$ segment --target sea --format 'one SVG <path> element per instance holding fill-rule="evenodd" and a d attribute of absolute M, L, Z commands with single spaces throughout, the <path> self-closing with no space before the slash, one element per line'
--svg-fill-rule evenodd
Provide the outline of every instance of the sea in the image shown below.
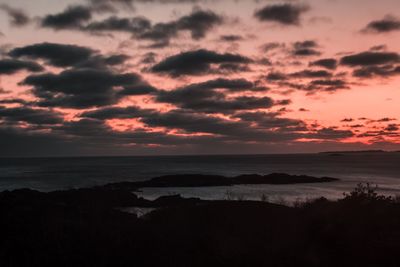
<path fill-rule="evenodd" d="M 400 152 L 346 153 L 293 154 L 259 155 L 225 155 L 149 156 L 115 157 L 79 157 L 57 158 L 0 158 L 0 191 L 28 188 L 45 192 L 59 190 L 89 187 L 123 181 L 140 181 L 163 175 L 174 174 L 216 174 L 230 177 L 242 174 L 260 174 L 281 173 L 340 178 L 337 182 L 310 184 L 275 185 L 240 185 L 228 187 L 171 188 L 146 188 L 136 193 L 147 199 L 154 199 L 160 196 L 180 194 L 184 197 L 196 197 L 212 200 L 218 199 L 267 200 L 274 202 L 291 203 L 323 197 L 330 199 L 338 199 L 355 188 L 360 183 L 369 183 L 373 186 L 377 186 L 378 193 L 387 195 L 400 196 Z"/>

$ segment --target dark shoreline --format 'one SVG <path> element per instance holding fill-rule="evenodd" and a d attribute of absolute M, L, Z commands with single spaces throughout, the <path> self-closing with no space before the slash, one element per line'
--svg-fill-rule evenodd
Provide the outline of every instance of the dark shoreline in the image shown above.
<path fill-rule="evenodd" d="M 323 198 L 296 204 L 292 207 L 260 201 L 233 201 L 229 200 L 209 201 L 193 198 L 183 198 L 178 195 L 160 197 L 153 201 L 138 197 L 131 191 L 132 185 L 125 187 L 121 183 L 90 188 L 56 191 L 45 193 L 27 189 L 0 192 L 0 235 L 0 266 L 33 266 L 94 266 L 99 267 L 114 266 L 118 267 L 131 266 L 195 267 L 214 266 L 230 267 L 257 266 L 289 267 L 296 266 L 322 266 L 326 267 L 349 266 L 399 266 L 398 253 L 400 246 L 400 203 L 398 199 L 380 196 L 368 185 L 361 185 L 338 201 L 330 201 Z M 124 211 L 133 207 L 150 208 L 151 212 L 141 217 Z"/>

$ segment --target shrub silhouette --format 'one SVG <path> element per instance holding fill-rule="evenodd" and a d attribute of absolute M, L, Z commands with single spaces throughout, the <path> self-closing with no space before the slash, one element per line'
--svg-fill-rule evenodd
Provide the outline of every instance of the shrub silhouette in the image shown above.
<path fill-rule="evenodd" d="M 349 193 L 344 193 L 345 198 L 343 199 L 345 200 L 360 201 L 370 202 L 377 201 L 386 201 L 388 202 L 393 201 L 393 198 L 390 196 L 379 195 L 377 191 L 378 191 L 378 186 L 376 185 L 372 185 L 369 183 L 358 183 L 355 189 Z"/>

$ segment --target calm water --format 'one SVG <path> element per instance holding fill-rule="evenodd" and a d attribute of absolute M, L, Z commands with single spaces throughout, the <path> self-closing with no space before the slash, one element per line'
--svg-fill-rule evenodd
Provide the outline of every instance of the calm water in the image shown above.
<path fill-rule="evenodd" d="M 30 188 L 45 191 L 93 186 L 119 181 L 139 181 L 166 174 L 183 174 L 188 173 L 219 174 L 229 176 L 249 173 L 268 174 L 274 172 L 282 172 L 292 174 L 305 174 L 315 176 L 328 176 L 342 179 L 338 182 L 321 184 L 244 186 L 209 188 L 188 188 L 144 189 L 142 195 L 148 198 L 154 198 L 160 195 L 179 193 L 185 196 L 194 196 L 209 199 L 220 199 L 229 196 L 251 199 L 259 199 L 263 193 L 273 201 L 313 198 L 319 196 L 325 196 L 329 198 L 342 197 L 342 193 L 351 190 L 358 182 L 370 182 L 378 185 L 382 192 L 388 194 L 400 194 L 400 153 L 361 153 L 336 155 L 322 154 L 264 155 L 210 156 L 173 156 L 151 157 L 112 157 L 70 158 L 0 159 L 0 191 L 21 188 Z"/>

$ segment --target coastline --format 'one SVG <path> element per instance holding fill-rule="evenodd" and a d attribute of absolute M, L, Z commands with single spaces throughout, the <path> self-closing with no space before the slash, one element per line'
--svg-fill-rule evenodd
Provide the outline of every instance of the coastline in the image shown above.
<path fill-rule="evenodd" d="M 209 201 L 196 198 L 183 198 L 178 195 L 164 196 L 152 201 L 138 197 L 128 188 L 106 186 L 81 189 L 75 189 L 45 193 L 27 189 L 0 192 L 0 212 L 2 216 L 0 231 L 2 238 L 0 249 L 6 253 L 0 254 L 0 262 L 6 266 L 57 266 L 61 259 L 64 266 L 147 266 L 185 267 L 190 266 L 277 266 L 282 267 L 303 266 L 395 266 L 398 262 L 397 252 L 400 247 L 397 237 L 400 223 L 400 202 L 394 198 L 389 198 L 376 194 L 373 187 L 362 185 L 335 202 L 322 198 L 306 202 L 299 202 L 292 206 L 269 203 L 267 199 L 256 201 L 240 200 L 229 200 Z"/>

